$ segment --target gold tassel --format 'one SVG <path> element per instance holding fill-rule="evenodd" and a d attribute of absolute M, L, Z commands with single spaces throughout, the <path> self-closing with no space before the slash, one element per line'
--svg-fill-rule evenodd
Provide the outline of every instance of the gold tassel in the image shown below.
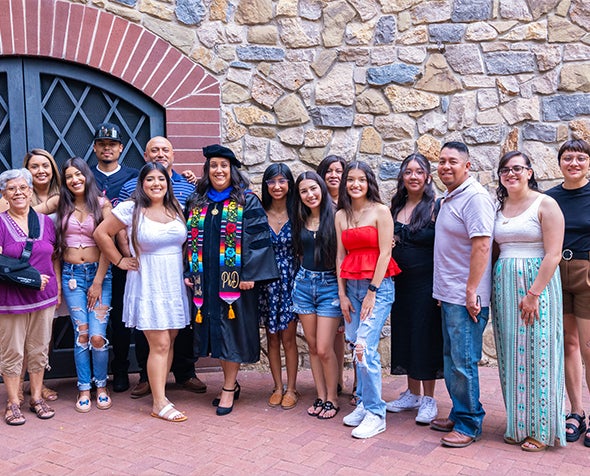
<path fill-rule="evenodd" d="M 230 303 L 228 314 L 228 319 L 235 319 L 235 313 L 231 304 Z"/>
<path fill-rule="evenodd" d="M 203 320 L 202 316 L 201 311 L 199 308 L 198 311 L 196 315 L 195 322 L 199 324 L 202 323 Z"/>

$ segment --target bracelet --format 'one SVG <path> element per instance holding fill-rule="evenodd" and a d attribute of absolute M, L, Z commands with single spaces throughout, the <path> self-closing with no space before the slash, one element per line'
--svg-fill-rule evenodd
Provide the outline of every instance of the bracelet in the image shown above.
<path fill-rule="evenodd" d="M 540 294 L 537 294 L 533 292 L 529 289 L 527 292 L 527 294 L 529 294 L 536 297 L 540 297 Z"/>
<path fill-rule="evenodd" d="M 118 267 L 121 262 L 124 258 L 123 254 L 119 260 L 119 261 L 114 265 Z"/>

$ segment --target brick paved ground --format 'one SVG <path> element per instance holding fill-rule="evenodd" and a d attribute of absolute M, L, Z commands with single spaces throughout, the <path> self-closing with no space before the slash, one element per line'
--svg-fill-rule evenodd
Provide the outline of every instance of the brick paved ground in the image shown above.
<path fill-rule="evenodd" d="M 531 474 L 582 474 L 590 465 L 590 448 L 585 448 L 581 441 L 564 448 L 553 448 L 543 453 L 526 453 L 502 442 L 504 411 L 496 368 L 482 368 L 482 399 L 487 412 L 482 440 L 464 449 L 443 448 L 439 444 L 441 433 L 414 424 L 414 413 L 387 414 L 387 431 L 369 440 L 356 440 L 350 437 L 350 430 L 342 425 L 341 417 L 352 409 L 346 397 L 341 400 L 341 412 L 334 420 L 320 421 L 305 415 L 305 408 L 314 398 L 312 378 L 309 371 L 300 372 L 299 387 L 302 397 L 299 406 L 287 411 L 268 407 L 266 403 L 272 384 L 270 375 L 252 371 L 240 373 L 242 394 L 232 414 L 224 417 L 216 417 L 211 401 L 222 381 L 220 372 L 200 374 L 210 387 L 206 395 L 192 394 L 170 384 L 169 397 L 190 417 L 186 423 L 169 423 L 149 417 L 151 402 L 149 397 L 137 400 L 129 399 L 129 393 L 114 394 L 114 406 L 108 411 L 92 410 L 88 415 L 74 412 L 75 382 L 71 379 L 50 382 L 61 394 L 55 405 L 57 415 L 49 421 L 42 421 L 26 410 L 27 422 L 23 427 L 10 427 L 0 423 L 0 474 L 53 475 L 77 474 L 158 475 L 256 475 L 260 474 L 345 475 L 459 474 L 463 475 L 494 474 L 524 475 Z M 404 378 L 385 376 L 384 397 L 391 400 L 405 389 Z M 442 382 L 436 391 L 441 415 L 446 415 L 449 409 L 448 398 Z M 4 386 L 0 384 L 0 400 L 5 398 Z M 352 376 L 347 374 L 347 390 Z"/>

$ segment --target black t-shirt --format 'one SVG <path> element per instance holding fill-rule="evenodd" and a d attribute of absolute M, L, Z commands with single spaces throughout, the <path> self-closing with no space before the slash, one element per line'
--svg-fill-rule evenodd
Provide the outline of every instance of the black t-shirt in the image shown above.
<path fill-rule="evenodd" d="M 564 189 L 562 184 L 552 188 L 545 193 L 555 199 L 559 205 L 565 218 L 565 232 L 563 249 L 569 249 L 575 252 L 586 252 L 590 251 L 590 182 L 584 186 L 577 189 Z"/>
<path fill-rule="evenodd" d="M 124 184 L 131 179 L 137 178 L 139 171 L 135 169 L 121 165 L 121 168 L 113 174 L 107 175 L 100 171 L 97 167 L 93 167 L 92 170 L 96 180 L 99 190 L 108 197 L 114 208 L 117 204 L 120 191 Z"/>
<path fill-rule="evenodd" d="M 323 259 L 321 259 L 320 263 L 315 263 L 314 255 L 316 247 L 318 247 L 320 243 L 316 243 L 315 233 L 302 226 L 301 233 L 301 241 L 303 249 L 303 253 L 302 266 L 309 271 L 316 271 L 321 272 L 333 270 L 333 267 L 329 267 L 325 264 Z"/>

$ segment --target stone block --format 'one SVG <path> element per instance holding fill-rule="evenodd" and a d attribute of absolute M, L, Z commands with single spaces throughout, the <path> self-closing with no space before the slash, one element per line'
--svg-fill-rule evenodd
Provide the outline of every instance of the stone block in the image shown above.
<path fill-rule="evenodd" d="M 450 102 L 448 112 L 448 126 L 449 130 L 461 130 L 472 126 L 475 120 L 477 92 L 467 92 L 454 95 Z"/>
<path fill-rule="evenodd" d="M 465 143 L 470 144 L 481 144 L 496 143 L 500 142 L 503 136 L 504 130 L 503 126 L 499 125 L 492 126 L 487 126 L 473 127 L 463 130 L 463 135 Z"/>
<path fill-rule="evenodd" d="M 314 47 L 320 44 L 319 32 L 319 25 L 311 23 L 304 25 L 301 19 L 297 18 L 283 18 L 278 21 L 279 27 L 279 35 L 284 45 L 290 48 L 305 48 Z"/>
<path fill-rule="evenodd" d="M 261 164 L 267 160 L 269 153 L 270 140 L 266 138 L 256 137 L 249 135 L 245 137 L 243 155 L 242 161 L 245 166 L 250 166 L 257 164 Z"/>
<path fill-rule="evenodd" d="M 437 162 L 439 158 L 440 152 L 442 146 L 442 142 L 429 134 L 425 134 L 420 136 L 416 142 L 417 151 L 423 155 L 431 162 Z M 450 137 L 449 140 L 453 140 Z"/>
<path fill-rule="evenodd" d="M 428 42 L 428 30 L 425 25 L 421 25 L 414 28 L 412 28 L 402 34 L 398 36 L 397 45 L 409 45 L 424 44 Z"/>
<path fill-rule="evenodd" d="M 468 25 L 466 31 L 465 36 L 465 40 L 470 41 L 478 42 L 483 41 L 488 41 L 496 39 L 498 35 L 498 31 L 496 29 L 486 22 L 477 22 Z"/>
<path fill-rule="evenodd" d="M 421 64 L 426 58 L 427 52 L 425 47 L 416 47 L 409 46 L 405 47 L 398 47 L 398 59 L 406 63 Z"/>
<path fill-rule="evenodd" d="M 271 140 L 269 150 L 269 157 L 272 162 L 293 162 L 298 161 L 298 155 L 296 150 L 291 147 L 286 146 L 282 143 L 275 140 Z"/>
<path fill-rule="evenodd" d="M 301 162 L 310 166 L 315 170 L 319 164 L 327 154 L 324 148 L 300 148 L 299 151 L 299 158 Z"/>
<path fill-rule="evenodd" d="M 569 11 L 570 17 L 574 23 L 578 25 L 583 28 L 588 29 L 588 25 L 590 25 L 590 3 L 586 0 L 571 0 L 571 6 Z"/>
<path fill-rule="evenodd" d="M 355 11 L 348 3 L 342 0 L 336 0 L 327 4 L 323 11 L 324 23 L 324 28 L 322 34 L 323 42 L 325 47 L 332 47 L 341 45 L 346 26 L 355 17 Z"/>
<path fill-rule="evenodd" d="M 354 117 L 354 112 L 352 108 L 339 106 L 319 106 L 311 109 L 310 113 L 313 122 L 316 127 L 327 127 L 344 128 L 352 126 Z"/>
<path fill-rule="evenodd" d="M 590 119 L 580 119 L 574 120 L 569 122 L 569 129 L 571 130 L 573 139 L 581 139 L 590 142 Z"/>
<path fill-rule="evenodd" d="M 227 44 L 216 45 L 215 50 L 219 58 L 223 60 L 228 62 L 233 63 L 236 56 L 235 53 L 235 46 Z M 241 62 L 237 62 L 238 66 L 232 66 L 230 63 L 230 67 L 232 67 L 235 69 L 251 69 L 251 65 L 248 65 L 248 67 L 239 66 L 239 64 L 245 64 Z"/>
<path fill-rule="evenodd" d="M 391 64 L 398 60 L 397 52 L 397 48 L 394 46 L 382 46 L 377 48 L 372 48 L 370 51 L 370 62 L 373 67 L 376 67 Z M 365 76 L 365 83 L 366 81 L 366 74 Z"/>
<path fill-rule="evenodd" d="M 484 110 L 496 107 L 499 105 L 499 100 L 497 91 L 494 89 L 482 89 L 477 92 L 477 103 L 480 110 Z"/>
<path fill-rule="evenodd" d="M 422 1 L 423 0 L 379 0 L 383 13 L 400 13 L 409 9 Z"/>
<path fill-rule="evenodd" d="M 399 86 L 390 85 L 385 88 L 385 94 L 390 102 L 393 112 L 399 113 L 404 112 L 421 112 L 439 107 L 440 101 L 439 96 L 433 94 Z"/>
<path fill-rule="evenodd" d="M 574 119 L 581 115 L 590 115 L 590 94 L 571 94 L 563 95 L 559 94 L 551 97 L 547 97 L 542 99 L 543 120 L 548 121 L 561 121 Z"/>
<path fill-rule="evenodd" d="M 466 25 L 462 24 L 433 24 L 428 26 L 430 41 L 434 43 L 458 43 L 462 40 L 466 30 Z"/>
<path fill-rule="evenodd" d="M 304 145 L 306 147 L 324 147 L 329 144 L 333 133 L 331 130 L 323 129 L 310 129 L 305 132 Z"/>
<path fill-rule="evenodd" d="M 359 136 L 354 130 L 349 128 L 347 129 L 336 130 L 329 148 L 328 154 L 338 155 L 342 157 L 347 161 L 353 160 L 357 156 Z"/>
<path fill-rule="evenodd" d="M 491 76 L 474 74 L 472 75 L 465 75 L 461 77 L 462 82 L 464 89 L 474 89 L 495 87 L 496 83 L 495 78 Z"/>
<path fill-rule="evenodd" d="M 557 127 L 553 125 L 546 124 L 540 123 L 526 123 L 522 129 L 522 133 L 523 139 L 544 142 L 552 143 L 556 142 L 557 138 Z"/>
<path fill-rule="evenodd" d="M 590 62 L 586 63 L 567 63 L 562 66 L 560 78 L 559 90 L 577 92 L 590 92 Z"/>
<path fill-rule="evenodd" d="M 211 49 L 201 46 L 196 48 L 195 48 L 190 57 L 196 61 L 197 63 L 210 70 L 217 74 L 219 74 L 227 70 L 228 66 L 228 63 L 215 55 Z"/>
<path fill-rule="evenodd" d="M 227 23 L 229 14 L 229 0 L 212 0 L 209 9 L 209 21 L 222 21 Z"/>
<path fill-rule="evenodd" d="M 470 148 L 470 159 L 472 166 L 472 170 L 483 171 L 495 171 L 500 157 L 500 147 L 496 145 L 495 146 L 485 145 L 472 145 Z"/>
<path fill-rule="evenodd" d="M 247 131 L 247 128 L 241 125 L 236 122 L 233 115 L 229 110 L 225 110 L 222 114 L 222 125 L 223 123 L 222 131 L 222 142 L 227 143 L 234 142 L 244 137 Z"/>
<path fill-rule="evenodd" d="M 420 117 L 417 121 L 418 132 L 421 134 L 432 134 L 438 136 L 442 136 L 446 134 L 448 130 L 447 123 L 447 119 L 446 115 L 436 111 L 430 111 Z"/>
<path fill-rule="evenodd" d="M 176 5 L 175 14 L 179 21 L 187 25 L 197 25 L 201 23 L 206 13 L 206 8 L 202 0 L 177 0 Z"/>
<path fill-rule="evenodd" d="M 510 75 L 528 72 L 536 72 L 536 63 L 534 55 L 528 52 L 490 52 L 488 53 L 484 53 L 484 60 L 488 74 L 505 75 Z"/>
<path fill-rule="evenodd" d="M 544 44 L 540 45 L 534 45 L 531 50 L 535 56 L 539 70 L 540 71 L 547 71 L 556 67 L 562 61 L 562 49 L 560 45 L 553 45 Z"/>
<path fill-rule="evenodd" d="M 536 0 L 528 2 L 532 15 L 535 20 L 547 13 L 553 9 L 559 4 L 561 0 Z"/>
<path fill-rule="evenodd" d="M 426 63 L 422 78 L 416 84 L 415 88 L 422 90 L 444 94 L 450 94 L 462 90 L 461 82 L 455 76 L 450 69 L 443 55 L 436 53 L 430 56 Z"/>
<path fill-rule="evenodd" d="M 506 122 L 511 125 L 526 121 L 539 121 L 541 116 L 540 102 L 538 97 L 535 96 L 529 99 L 525 98 L 515 98 L 501 106 L 499 109 Z"/>
<path fill-rule="evenodd" d="M 452 69 L 462 75 L 469 74 L 476 74 L 484 72 L 483 64 L 479 49 L 476 45 L 468 44 L 463 44 L 459 45 L 448 45 L 445 49 L 444 55 L 448 63 Z"/>
<path fill-rule="evenodd" d="M 316 56 L 314 60 L 311 64 L 311 67 L 314 71 L 318 77 L 323 77 L 337 59 L 337 55 L 336 51 L 332 50 L 320 50 L 316 52 Z"/>
<path fill-rule="evenodd" d="M 291 145 L 298 146 L 303 144 L 304 138 L 304 131 L 303 127 L 295 127 L 283 129 L 278 132 L 278 137 L 280 141 L 286 144 Z"/>
<path fill-rule="evenodd" d="M 275 103 L 274 108 L 279 125 L 284 126 L 295 126 L 303 124 L 310 120 L 307 110 L 300 98 L 298 98 L 295 94 L 291 94 L 280 99 Z"/>
<path fill-rule="evenodd" d="M 250 97 L 250 93 L 248 88 L 242 86 L 230 81 L 222 82 L 221 89 L 221 101 L 225 104 L 241 103 L 247 101 Z"/>
<path fill-rule="evenodd" d="M 565 44 L 563 50 L 563 57 L 564 61 L 585 61 L 590 60 L 590 45 L 580 44 Z"/>
<path fill-rule="evenodd" d="M 353 80 L 353 66 L 349 64 L 336 63 L 331 71 L 322 78 L 317 81 L 315 91 L 316 104 L 320 105 L 333 104 L 338 104 L 348 106 L 353 104 L 355 97 L 355 92 Z"/>
<path fill-rule="evenodd" d="M 524 21 L 531 21 L 533 18 L 528 6 L 526 0 L 500 0 L 499 11 L 501 18 L 508 19 Z"/>
<path fill-rule="evenodd" d="M 346 44 L 355 46 L 362 45 L 368 45 L 372 43 L 373 39 L 376 22 L 375 20 L 371 20 L 364 22 L 352 22 L 347 25 L 344 38 Z"/>
<path fill-rule="evenodd" d="M 492 19 L 492 8 L 493 0 L 454 0 L 451 18 L 453 22 L 468 22 L 473 21 L 488 20 Z"/>
<path fill-rule="evenodd" d="M 251 136 L 271 139 L 273 139 L 276 137 L 276 130 L 274 127 L 256 126 L 251 126 L 248 130 Z"/>
<path fill-rule="evenodd" d="M 399 173 L 399 166 L 401 161 L 408 156 L 414 152 L 416 146 L 414 140 L 408 140 L 406 141 L 397 141 L 390 143 L 385 143 L 383 149 L 383 156 L 395 159 L 398 163 L 398 168 L 390 171 L 392 175 L 388 175 L 387 178 L 382 179 L 396 179 Z"/>
<path fill-rule="evenodd" d="M 249 87 L 251 82 L 252 74 L 251 70 L 239 68 L 229 68 L 227 74 L 226 79 L 232 82 L 239 84 L 243 86 Z"/>
<path fill-rule="evenodd" d="M 299 10 L 298 12 L 299 16 L 308 20 L 317 20 L 321 18 L 322 13 L 322 9 L 325 4 L 324 0 L 299 0 L 298 3 Z"/>
<path fill-rule="evenodd" d="M 194 29 L 183 25 L 173 24 L 169 22 L 163 22 L 155 18 L 148 16 L 144 16 L 142 22 L 143 22 L 143 26 L 161 38 L 177 48 L 186 54 L 190 54 L 194 46 L 196 38 Z"/>
<path fill-rule="evenodd" d="M 535 40 L 544 41 L 547 39 L 548 33 L 546 20 L 534 23 L 530 23 L 513 29 L 504 35 L 501 39 L 515 42 Z M 530 45 L 524 44 L 519 46 L 528 51 Z"/>
<path fill-rule="evenodd" d="M 276 122 L 274 115 L 255 106 L 234 106 L 234 113 L 238 122 L 247 126 L 252 125 L 259 124 L 275 124 Z"/>
<path fill-rule="evenodd" d="M 253 44 L 276 45 L 279 37 L 277 27 L 273 25 L 256 25 L 248 28 L 247 39 L 248 43 Z"/>
<path fill-rule="evenodd" d="M 395 38 L 396 28 L 396 24 L 395 17 L 390 15 L 380 17 L 375 28 L 374 37 L 374 45 L 391 44 L 394 42 Z"/>
<path fill-rule="evenodd" d="M 354 121 L 353 125 L 356 127 L 361 127 L 366 126 L 373 125 L 374 121 L 374 116 L 370 114 L 359 114 L 358 111 L 356 115 L 355 113 Z"/>
<path fill-rule="evenodd" d="M 379 7 L 377 5 L 375 0 L 348 0 L 350 4 L 354 7 L 363 22 L 367 21 L 373 18 L 377 15 Z"/>
<path fill-rule="evenodd" d="M 266 24 L 273 18 L 272 9 L 272 0 L 240 0 L 237 4 L 237 8 L 235 14 L 235 19 L 237 23 L 250 25 L 257 24 Z"/>
<path fill-rule="evenodd" d="M 396 180 L 399 175 L 401 166 L 401 162 L 388 160 L 383 160 L 380 164 L 379 169 L 378 178 L 383 181 L 390 180 Z"/>
<path fill-rule="evenodd" d="M 448 21 L 451 17 L 451 8 L 452 0 L 433 0 L 431 1 L 427 0 L 419 3 L 410 10 L 410 13 L 413 24 L 425 24 Z"/>
<path fill-rule="evenodd" d="M 296 17 L 298 14 L 298 0 L 278 0 L 276 7 L 276 15 L 281 16 Z"/>
<path fill-rule="evenodd" d="M 568 19 L 553 15 L 548 15 L 548 39 L 549 43 L 574 43 L 580 40 L 586 33 L 585 29 L 572 23 Z"/>
<path fill-rule="evenodd" d="M 361 137 L 359 147 L 359 152 L 366 154 L 381 154 L 382 150 L 382 144 L 383 142 L 378 132 L 372 127 L 366 127 L 362 129 Z"/>
<path fill-rule="evenodd" d="M 238 46 L 236 49 L 236 54 L 241 61 L 264 61 L 273 62 L 282 61 L 285 57 L 285 49 L 274 47 L 252 46 Z"/>
<path fill-rule="evenodd" d="M 534 141 L 523 141 L 522 146 L 522 151 L 528 155 L 531 159 L 534 172 L 537 180 L 544 180 L 562 176 L 558 163 L 556 159 L 557 154 L 554 146 L 542 142 Z"/>
<path fill-rule="evenodd" d="M 174 10 L 172 6 L 164 4 L 155 0 L 142 0 L 139 6 L 139 11 L 147 14 L 151 16 L 162 20 L 169 21 L 173 20 L 174 16 Z"/>
<path fill-rule="evenodd" d="M 383 139 L 388 140 L 398 140 L 411 139 L 415 137 L 416 125 L 415 120 L 406 115 L 398 114 L 392 114 L 385 116 L 380 116 L 375 118 L 375 128 L 380 134 Z"/>
<path fill-rule="evenodd" d="M 299 89 L 304 84 L 313 79 L 313 73 L 311 72 L 309 64 L 305 62 L 284 62 L 282 63 L 273 64 L 270 70 L 269 78 L 288 90 L 295 91 Z"/>
<path fill-rule="evenodd" d="M 252 80 L 252 86 L 251 90 L 252 98 L 257 102 L 268 108 L 272 108 L 276 102 L 285 92 L 280 88 L 259 75 L 255 75 Z"/>
<path fill-rule="evenodd" d="M 406 85 L 413 84 L 420 75 L 420 69 L 415 66 L 402 63 L 397 63 L 379 67 L 368 68 L 367 73 L 367 80 L 369 84 L 376 85 L 382 85 L 394 83 L 397 84 Z"/>
<path fill-rule="evenodd" d="M 356 96 L 356 109 L 358 113 L 365 114 L 376 114 L 378 115 L 389 114 L 390 108 L 386 99 L 381 92 L 375 89 L 369 88 Z"/>
<path fill-rule="evenodd" d="M 481 125 L 492 125 L 502 123 L 503 119 L 501 115 L 496 108 L 491 109 L 481 112 L 476 113 L 476 122 Z"/>

